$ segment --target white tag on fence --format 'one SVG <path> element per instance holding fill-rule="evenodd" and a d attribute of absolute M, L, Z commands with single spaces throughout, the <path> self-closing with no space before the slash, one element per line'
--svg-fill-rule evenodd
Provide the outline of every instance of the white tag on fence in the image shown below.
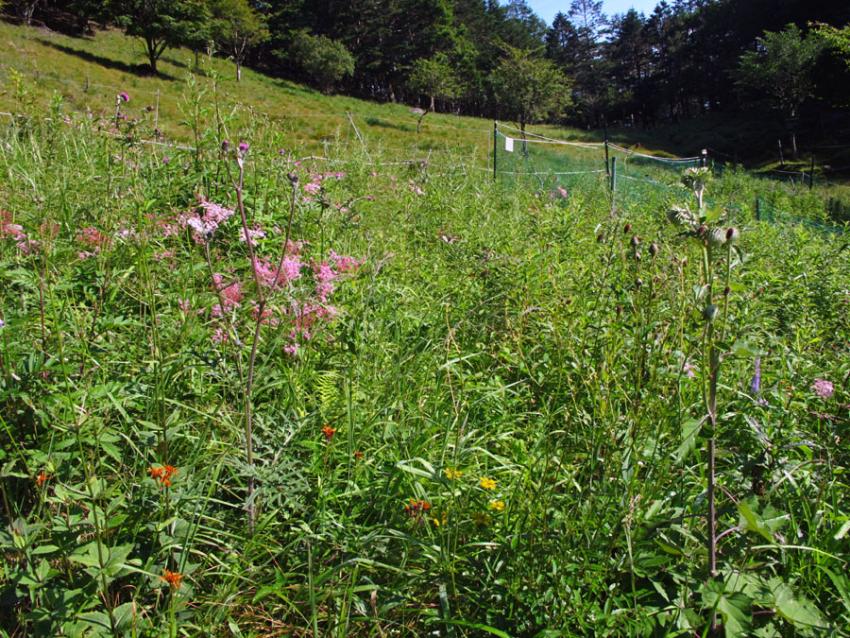
<path fill-rule="evenodd" d="M 509 152 L 513 152 L 514 148 L 514 139 L 509 137 L 505 137 L 505 151 Z"/>

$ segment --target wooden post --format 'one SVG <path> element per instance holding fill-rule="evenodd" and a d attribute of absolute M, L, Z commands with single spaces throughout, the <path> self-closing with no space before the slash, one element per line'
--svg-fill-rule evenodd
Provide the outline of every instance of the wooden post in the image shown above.
<path fill-rule="evenodd" d="M 498 138 L 497 140 L 498 128 L 497 122 L 498 121 L 494 120 L 493 139 L 493 180 L 496 181 L 497 177 L 497 158 Z"/>
<path fill-rule="evenodd" d="M 812 153 L 810 166 L 809 177 L 809 185 L 810 191 L 813 187 L 813 177 L 815 162 L 815 158 L 814 153 Z"/>
<path fill-rule="evenodd" d="M 707 149 L 702 149 L 700 157 L 700 167 L 707 167 L 708 165 L 708 153 Z"/>
<path fill-rule="evenodd" d="M 778 146 L 780 165 L 781 168 L 784 168 L 784 158 L 781 139 L 782 138 L 778 139 Z"/>

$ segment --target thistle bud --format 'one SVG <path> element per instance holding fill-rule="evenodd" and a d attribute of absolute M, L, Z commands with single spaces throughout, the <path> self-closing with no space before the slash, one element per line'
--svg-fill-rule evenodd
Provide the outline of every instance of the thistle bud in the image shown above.
<path fill-rule="evenodd" d="M 640 251 L 636 251 L 635 250 L 634 255 L 635 260 L 640 261 L 642 257 L 642 255 Z"/>
<path fill-rule="evenodd" d="M 731 288 L 728 286 L 726 286 L 723 291 L 723 295 L 726 296 L 728 296 L 731 292 Z"/>
<path fill-rule="evenodd" d="M 650 255 L 654 258 L 656 257 L 659 251 L 659 249 L 658 245 L 654 242 L 649 246 L 649 251 Z"/>
<path fill-rule="evenodd" d="M 643 283 L 642 279 L 641 278 L 637 278 L 635 282 L 636 287 L 638 288 L 642 287 Z"/>
<path fill-rule="evenodd" d="M 630 223 L 626 223 L 623 230 L 624 234 L 629 234 L 631 231 L 632 227 Z"/>
<path fill-rule="evenodd" d="M 729 227 L 726 231 L 726 240 L 731 244 L 735 244 L 738 240 L 740 235 L 738 229 L 734 227 Z"/>
<path fill-rule="evenodd" d="M 705 236 L 708 231 L 708 227 L 705 224 L 701 224 L 697 229 L 696 231 L 698 236 L 703 237 Z"/>
<path fill-rule="evenodd" d="M 718 306 L 714 304 L 710 304 L 703 310 L 703 316 L 706 321 L 710 323 L 713 322 L 718 312 Z"/>
<path fill-rule="evenodd" d="M 634 235 L 631 239 L 631 243 L 632 247 L 637 247 L 640 243 L 640 239 L 638 236 Z"/>
<path fill-rule="evenodd" d="M 726 243 L 726 233 L 723 229 L 715 228 L 710 233 L 708 238 L 709 246 L 713 248 L 718 248 L 722 246 Z"/>
<path fill-rule="evenodd" d="M 292 172 L 288 174 L 288 178 L 291 184 L 294 186 L 298 184 L 299 180 L 297 173 L 293 172 Z"/>
<path fill-rule="evenodd" d="M 596 238 L 598 243 L 603 243 L 604 241 L 604 235 L 603 233 L 599 233 Z"/>

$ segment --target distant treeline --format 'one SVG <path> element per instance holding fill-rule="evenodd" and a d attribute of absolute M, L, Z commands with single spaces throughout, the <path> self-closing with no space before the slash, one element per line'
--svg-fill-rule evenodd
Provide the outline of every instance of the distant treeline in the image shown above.
<path fill-rule="evenodd" d="M 662 0 L 649 16 L 633 11 L 606 17 L 600 1 L 571 0 L 548 26 L 523 0 L 132 0 L 10 0 L 5 9 L 25 20 L 63 16 L 81 32 L 97 23 L 117 25 L 145 41 L 151 67 L 167 46 L 181 45 L 232 57 L 235 62 L 311 84 L 325 91 L 338 91 L 375 100 L 400 101 L 432 110 L 532 121 L 564 121 L 586 126 L 616 125 L 647 126 L 709 112 L 769 109 L 791 129 L 814 111 L 840 111 L 850 104 L 850 71 L 841 48 L 815 43 L 809 34 L 819 23 L 842 27 L 850 23 L 850 2 L 813 2 L 809 0 Z M 766 69 L 763 77 L 746 73 L 746 58 Z M 788 36 L 771 44 L 765 32 L 782 32 Z M 547 86 L 560 96 L 541 105 Z M 528 91 L 523 82 L 542 85 Z"/>

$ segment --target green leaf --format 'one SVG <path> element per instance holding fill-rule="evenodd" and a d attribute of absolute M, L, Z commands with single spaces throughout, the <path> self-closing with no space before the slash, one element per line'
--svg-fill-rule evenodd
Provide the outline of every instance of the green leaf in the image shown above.
<path fill-rule="evenodd" d="M 850 529 L 850 519 L 848 519 L 841 527 L 838 531 L 834 536 L 834 540 L 842 540 L 847 534 Z"/>
<path fill-rule="evenodd" d="M 846 609 L 850 612 L 850 580 L 845 574 L 838 574 L 826 567 L 822 566 L 818 566 L 820 570 L 824 572 L 830 579 L 837 591 Z"/>
<path fill-rule="evenodd" d="M 128 629 L 136 617 L 136 607 L 135 603 L 131 601 L 117 606 L 113 611 L 113 615 L 116 624 L 116 628 L 120 631 Z"/>
<path fill-rule="evenodd" d="M 701 424 L 701 420 L 689 419 L 682 424 L 682 441 L 675 454 L 677 463 L 682 463 L 691 453 L 695 449 Z"/>
<path fill-rule="evenodd" d="M 752 615 L 751 611 L 752 601 L 749 597 L 742 593 L 725 591 L 723 583 L 712 581 L 703 586 L 702 596 L 704 605 L 720 614 L 723 622 L 723 627 L 726 638 L 735 638 L 749 636 L 752 622 Z"/>
<path fill-rule="evenodd" d="M 740 517 L 739 520 L 739 526 L 745 531 L 754 532 L 760 535 L 770 543 L 775 543 L 775 539 L 770 530 L 761 517 L 756 514 L 750 504 L 755 504 L 755 498 L 744 501 L 740 501 L 737 506 Z"/>
<path fill-rule="evenodd" d="M 775 605 L 777 613 L 787 621 L 797 627 L 813 627 L 825 629 L 829 627 L 818 608 L 812 602 L 802 595 L 795 595 L 790 586 L 776 577 L 770 581 L 770 586 L 775 598 Z"/>

